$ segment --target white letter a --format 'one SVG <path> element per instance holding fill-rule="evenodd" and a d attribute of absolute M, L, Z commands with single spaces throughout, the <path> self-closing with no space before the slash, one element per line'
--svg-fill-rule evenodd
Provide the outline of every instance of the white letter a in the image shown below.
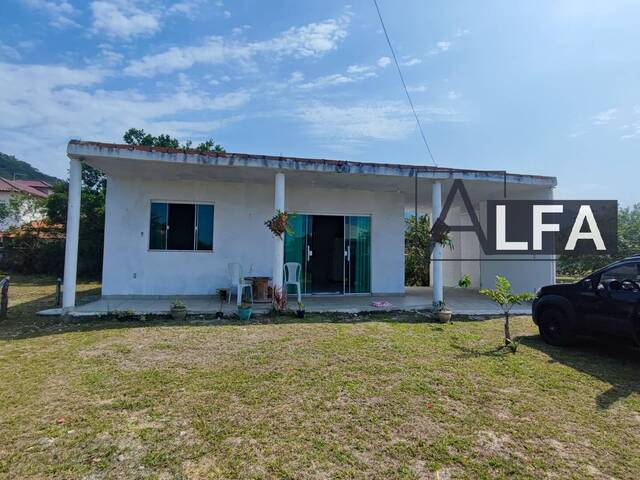
<path fill-rule="evenodd" d="M 606 250 L 606 248 L 595 219 L 591 209 L 589 205 L 581 205 L 566 245 L 565 250 L 573 251 L 578 240 L 593 240 L 597 250 Z M 582 232 L 580 231 L 585 219 L 587 221 L 589 228 L 589 232 Z"/>

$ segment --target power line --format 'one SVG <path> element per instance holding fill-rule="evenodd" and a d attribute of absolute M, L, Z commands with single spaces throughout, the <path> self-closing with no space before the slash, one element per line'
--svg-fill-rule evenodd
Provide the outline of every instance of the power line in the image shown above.
<path fill-rule="evenodd" d="M 438 166 L 431 151 L 419 118 L 417 114 L 412 100 L 407 88 L 400 66 L 398 61 L 385 25 L 379 8 L 377 0 L 373 0 L 381 25 L 389 47 L 401 81 L 419 130 L 421 136 L 431 160 L 436 167 Z"/>

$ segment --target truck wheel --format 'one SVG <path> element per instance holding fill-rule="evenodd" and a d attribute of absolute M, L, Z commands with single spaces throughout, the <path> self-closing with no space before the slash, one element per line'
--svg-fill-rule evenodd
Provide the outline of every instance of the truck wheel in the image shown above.
<path fill-rule="evenodd" d="M 566 314 L 559 309 L 555 308 L 550 308 L 543 311 L 539 323 L 539 332 L 544 341 L 549 344 L 559 346 L 565 346 L 571 343 L 575 335 L 570 325 Z"/>

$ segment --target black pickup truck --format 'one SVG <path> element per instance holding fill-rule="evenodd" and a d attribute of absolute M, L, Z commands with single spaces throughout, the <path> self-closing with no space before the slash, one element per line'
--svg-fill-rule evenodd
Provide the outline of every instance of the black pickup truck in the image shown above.
<path fill-rule="evenodd" d="M 577 334 L 609 334 L 631 338 L 640 345 L 640 254 L 616 262 L 594 272 L 575 283 L 550 285 L 538 289 L 532 305 L 533 320 L 538 327 L 542 338 L 548 343 L 555 345 L 568 345 Z"/>

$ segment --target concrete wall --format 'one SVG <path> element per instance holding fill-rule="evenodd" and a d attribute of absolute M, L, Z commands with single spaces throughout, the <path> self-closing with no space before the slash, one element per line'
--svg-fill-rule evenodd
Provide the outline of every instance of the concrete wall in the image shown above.
<path fill-rule="evenodd" d="M 213 181 L 206 182 L 145 180 L 109 176 L 107 189 L 103 286 L 103 295 L 192 295 L 213 294 L 217 288 L 229 286 L 227 266 L 230 261 L 242 263 L 247 275 L 251 267 L 253 275 L 272 275 L 273 238 L 263 222 L 273 215 L 274 185 L 268 185 Z M 372 215 L 372 292 L 377 293 L 402 293 L 404 289 L 404 201 L 401 194 L 377 192 L 311 188 L 286 185 L 286 209 L 302 213 Z M 149 251 L 148 246 L 150 204 L 152 200 L 167 201 L 210 202 L 215 203 L 214 232 L 214 252 Z"/>
<path fill-rule="evenodd" d="M 495 288 L 495 275 L 502 275 L 510 281 L 514 292 L 533 292 L 538 288 L 555 282 L 556 265 L 554 257 L 549 255 L 485 255 L 481 252 L 481 277 L 480 282 L 482 288 Z M 510 195 L 509 199 L 548 200 L 553 200 L 553 189 L 538 189 L 525 195 Z M 486 230 L 487 202 L 480 202 L 479 218 L 482 225 Z"/>
<path fill-rule="evenodd" d="M 453 251 L 445 247 L 444 254 L 443 282 L 444 286 L 455 287 L 462 276 L 468 274 L 472 277 L 472 289 L 485 288 L 494 288 L 496 275 L 505 276 L 511 283 L 514 292 L 533 291 L 538 288 L 555 282 L 555 261 L 553 257 L 548 255 L 534 255 L 490 256 L 484 254 L 475 233 L 467 232 L 452 232 L 451 237 L 454 247 Z M 454 207 L 449 211 L 446 221 L 448 225 L 472 225 L 466 210 Z M 541 188 L 523 195 L 509 194 L 510 199 L 524 198 L 533 200 L 537 199 L 542 200 L 553 199 L 553 190 L 548 188 Z M 486 233 L 486 213 L 487 201 L 481 201 L 475 207 L 480 222 Z M 481 259 L 481 261 L 464 259 Z"/>
<path fill-rule="evenodd" d="M 453 287 L 457 286 L 460 279 L 465 275 L 470 275 L 472 283 L 469 288 L 476 289 L 480 288 L 481 276 L 481 266 L 479 261 L 480 255 L 480 244 L 475 232 L 451 232 L 450 234 L 454 248 L 451 250 L 445 246 L 444 252 L 443 277 L 443 284 L 447 287 Z M 446 221 L 450 226 L 459 225 L 472 225 L 468 215 L 462 208 L 452 207 L 449 211 Z M 434 272 L 430 269 L 431 281 L 433 283 L 432 273 Z"/>

